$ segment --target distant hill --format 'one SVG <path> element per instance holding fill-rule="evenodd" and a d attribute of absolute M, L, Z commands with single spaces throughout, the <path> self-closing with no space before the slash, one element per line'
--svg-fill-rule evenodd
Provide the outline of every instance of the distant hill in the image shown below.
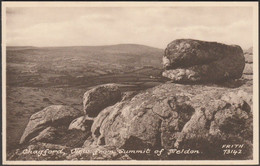
<path fill-rule="evenodd" d="M 28 46 L 8 46 L 7 45 L 6 50 L 24 50 L 37 48 L 38 47 Z"/>
<path fill-rule="evenodd" d="M 163 50 L 161 49 L 151 47 L 142 45 L 132 44 L 118 44 L 120 45 L 98 46 L 84 46 L 62 47 L 7 47 L 7 52 L 9 56 L 14 56 L 19 54 L 19 56 L 24 55 L 28 57 L 24 57 L 23 61 L 30 60 L 37 57 L 30 57 L 38 55 L 37 59 L 42 60 L 41 58 L 51 57 L 55 59 L 60 58 L 76 58 L 92 60 L 102 60 L 108 62 L 117 62 L 121 63 L 126 61 L 129 65 L 149 65 L 159 67 L 161 66 L 161 61 Z M 20 57 L 19 61 L 22 60 Z"/>
<path fill-rule="evenodd" d="M 161 69 L 161 61 L 164 51 L 164 50 L 147 46 L 134 44 L 117 44 L 119 45 L 97 46 L 83 46 L 61 47 L 7 47 L 7 82 L 11 85 L 17 85 L 29 83 L 31 85 L 39 84 L 44 85 L 52 84 L 56 82 L 55 84 L 67 84 L 74 81 L 75 83 L 75 78 L 79 78 L 82 82 L 82 84 L 96 77 L 105 75 L 131 73 L 131 72 L 140 74 L 148 73 L 152 76 L 157 76 Z M 142 68 L 145 68 L 144 73 L 142 73 Z M 147 67 L 149 67 L 149 71 L 147 71 Z M 138 72 L 134 71 L 138 70 Z"/>
<path fill-rule="evenodd" d="M 116 52 L 139 53 L 159 51 L 162 51 L 163 49 L 142 45 L 136 44 L 116 44 L 118 45 L 113 45 L 95 46 L 67 46 L 49 47 L 43 47 L 25 46 L 7 46 L 7 50 L 11 51 L 14 50 L 26 50 L 31 49 L 48 50 L 70 50 L 89 51 L 106 51 L 111 52 L 109 51 Z"/>

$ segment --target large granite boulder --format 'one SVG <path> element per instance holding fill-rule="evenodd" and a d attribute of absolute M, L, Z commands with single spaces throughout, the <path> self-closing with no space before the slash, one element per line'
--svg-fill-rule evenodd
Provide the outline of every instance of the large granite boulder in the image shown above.
<path fill-rule="evenodd" d="M 168 44 L 163 57 L 163 65 L 166 70 L 162 75 L 169 78 L 175 82 L 217 82 L 232 79 L 241 78 L 242 74 L 245 64 L 245 59 L 243 55 L 243 51 L 240 46 L 234 45 L 227 45 L 219 43 L 202 41 L 190 39 L 178 39 Z"/>
<path fill-rule="evenodd" d="M 102 109 L 106 108 L 108 106 L 112 105 L 121 100 L 121 92 L 119 88 L 116 84 L 106 84 L 104 85 L 100 85 L 86 92 L 85 93 L 83 99 L 83 108 L 85 113 L 90 117 L 96 117 Z"/>
<path fill-rule="evenodd" d="M 20 140 L 20 144 L 27 142 L 31 140 L 41 140 L 44 135 L 53 135 L 54 130 L 53 127 L 61 127 L 63 126 L 68 127 L 68 126 L 72 120 L 82 115 L 82 112 L 69 106 L 59 105 L 53 105 L 47 107 L 31 116 L 26 128 Z"/>
<path fill-rule="evenodd" d="M 119 102 L 112 106 L 105 108 L 95 119 L 91 129 L 92 135 L 96 144 L 114 146 L 118 148 L 130 149 L 143 149 L 148 147 L 152 149 L 162 148 L 167 149 L 184 147 L 193 149 L 197 148 L 203 153 L 210 153 L 202 145 L 207 144 L 209 149 L 214 148 L 215 144 L 228 143 L 240 143 L 252 141 L 252 94 L 246 91 L 237 89 L 225 88 L 214 86 L 192 85 L 184 85 L 167 83 L 145 91 L 136 95 L 130 100 Z M 190 143 L 195 139 L 204 140 L 194 145 Z M 216 148 L 221 150 L 221 146 Z"/>

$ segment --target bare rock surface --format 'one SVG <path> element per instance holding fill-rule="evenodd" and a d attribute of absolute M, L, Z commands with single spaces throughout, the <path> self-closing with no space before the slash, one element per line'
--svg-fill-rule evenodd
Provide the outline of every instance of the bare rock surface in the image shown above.
<path fill-rule="evenodd" d="M 252 119 L 252 95 L 248 89 L 230 88 L 224 88 L 215 86 L 191 85 L 184 85 L 167 83 L 148 90 L 135 96 L 130 100 L 119 102 L 112 106 L 105 108 L 95 119 L 91 129 L 92 135 L 96 144 L 101 145 L 105 145 L 128 148 L 141 148 L 179 148 L 188 144 L 186 139 L 195 139 L 201 136 L 208 143 L 212 141 L 211 137 L 218 138 L 222 141 L 231 137 L 237 141 L 238 137 L 247 140 L 252 141 L 249 132 L 252 136 L 252 124 L 250 123 Z"/>
<path fill-rule="evenodd" d="M 106 108 L 107 106 L 112 105 L 121 100 L 122 95 L 121 92 L 116 84 L 106 84 L 104 85 L 100 85 L 86 92 L 85 93 L 83 99 L 83 104 L 84 112 L 90 117 L 96 117 L 102 109 Z"/>
<path fill-rule="evenodd" d="M 243 51 L 240 46 L 234 45 L 227 45 L 215 42 L 209 42 L 190 39 L 178 39 L 170 43 L 165 50 L 165 54 L 163 58 L 163 65 L 166 70 L 161 74 L 165 77 L 169 78 L 175 82 L 216 82 L 231 79 L 241 78 L 242 74 L 245 64 L 245 58 L 243 54 Z"/>
<path fill-rule="evenodd" d="M 31 116 L 26 128 L 20 140 L 20 144 L 27 142 L 31 139 L 35 137 L 40 134 L 44 134 L 44 133 L 48 131 L 45 131 L 42 133 L 41 132 L 45 129 L 51 126 L 55 127 L 58 126 L 68 126 L 72 120 L 82 115 L 82 112 L 71 107 L 62 105 L 53 105 L 45 108 L 43 110 L 36 113 Z"/>
<path fill-rule="evenodd" d="M 70 124 L 68 129 L 71 130 L 75 129 L 76 130 L 86 131 L 86 130 L 90 129 L 91 126 L 93 122 L 93 119 L 86 116 L 82 116 L 78 118 L 73 120 Z"/>
<path fill-rule="evenodd" d="M 36 137 L 32 138 L 29 142 L 52 142 L 55 138 L 56 132 L 57 134 L 57 129 L 54 127 L 50 127 L 52 126 L 48 127 L 39 133 Z"/>

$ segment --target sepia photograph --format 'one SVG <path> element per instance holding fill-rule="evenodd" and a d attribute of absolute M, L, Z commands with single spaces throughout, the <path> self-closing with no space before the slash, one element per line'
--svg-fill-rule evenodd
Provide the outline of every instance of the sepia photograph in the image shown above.
<path fill-rule="evenodd" d="M 259 164 L 258 93 L 258 2 L 125 2 L 2 2 L 2 105 L 2 154 L 3 164 L 31 165 L 73 165 L 142 164 L 217 165 Z"/>

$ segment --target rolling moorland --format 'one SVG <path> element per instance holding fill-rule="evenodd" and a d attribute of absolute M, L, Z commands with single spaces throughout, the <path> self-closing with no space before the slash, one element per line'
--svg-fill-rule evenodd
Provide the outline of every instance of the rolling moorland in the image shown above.
<path fill-rule="evenodd" d="M 121 84 L 120 90 L 125 91 L 137 91 L 149 88 L 166 81 L 161 76 L 162 69 L 161 60 L 164 50 L 147 46 L 131 44 L 119 44 L 121 45 L 101 46 L 88 46 L 66 47 L 7 47 L 7 55 L 6 53 L 7 64 L 7 149 L 14 148 L 18 143 L 31 115 L 52 104 L 60 104 L 69 105 L 77 109 L 82 110 L 82 98 L 85 91 L 96 85 L 108 83 L 117 83 Z"/>

